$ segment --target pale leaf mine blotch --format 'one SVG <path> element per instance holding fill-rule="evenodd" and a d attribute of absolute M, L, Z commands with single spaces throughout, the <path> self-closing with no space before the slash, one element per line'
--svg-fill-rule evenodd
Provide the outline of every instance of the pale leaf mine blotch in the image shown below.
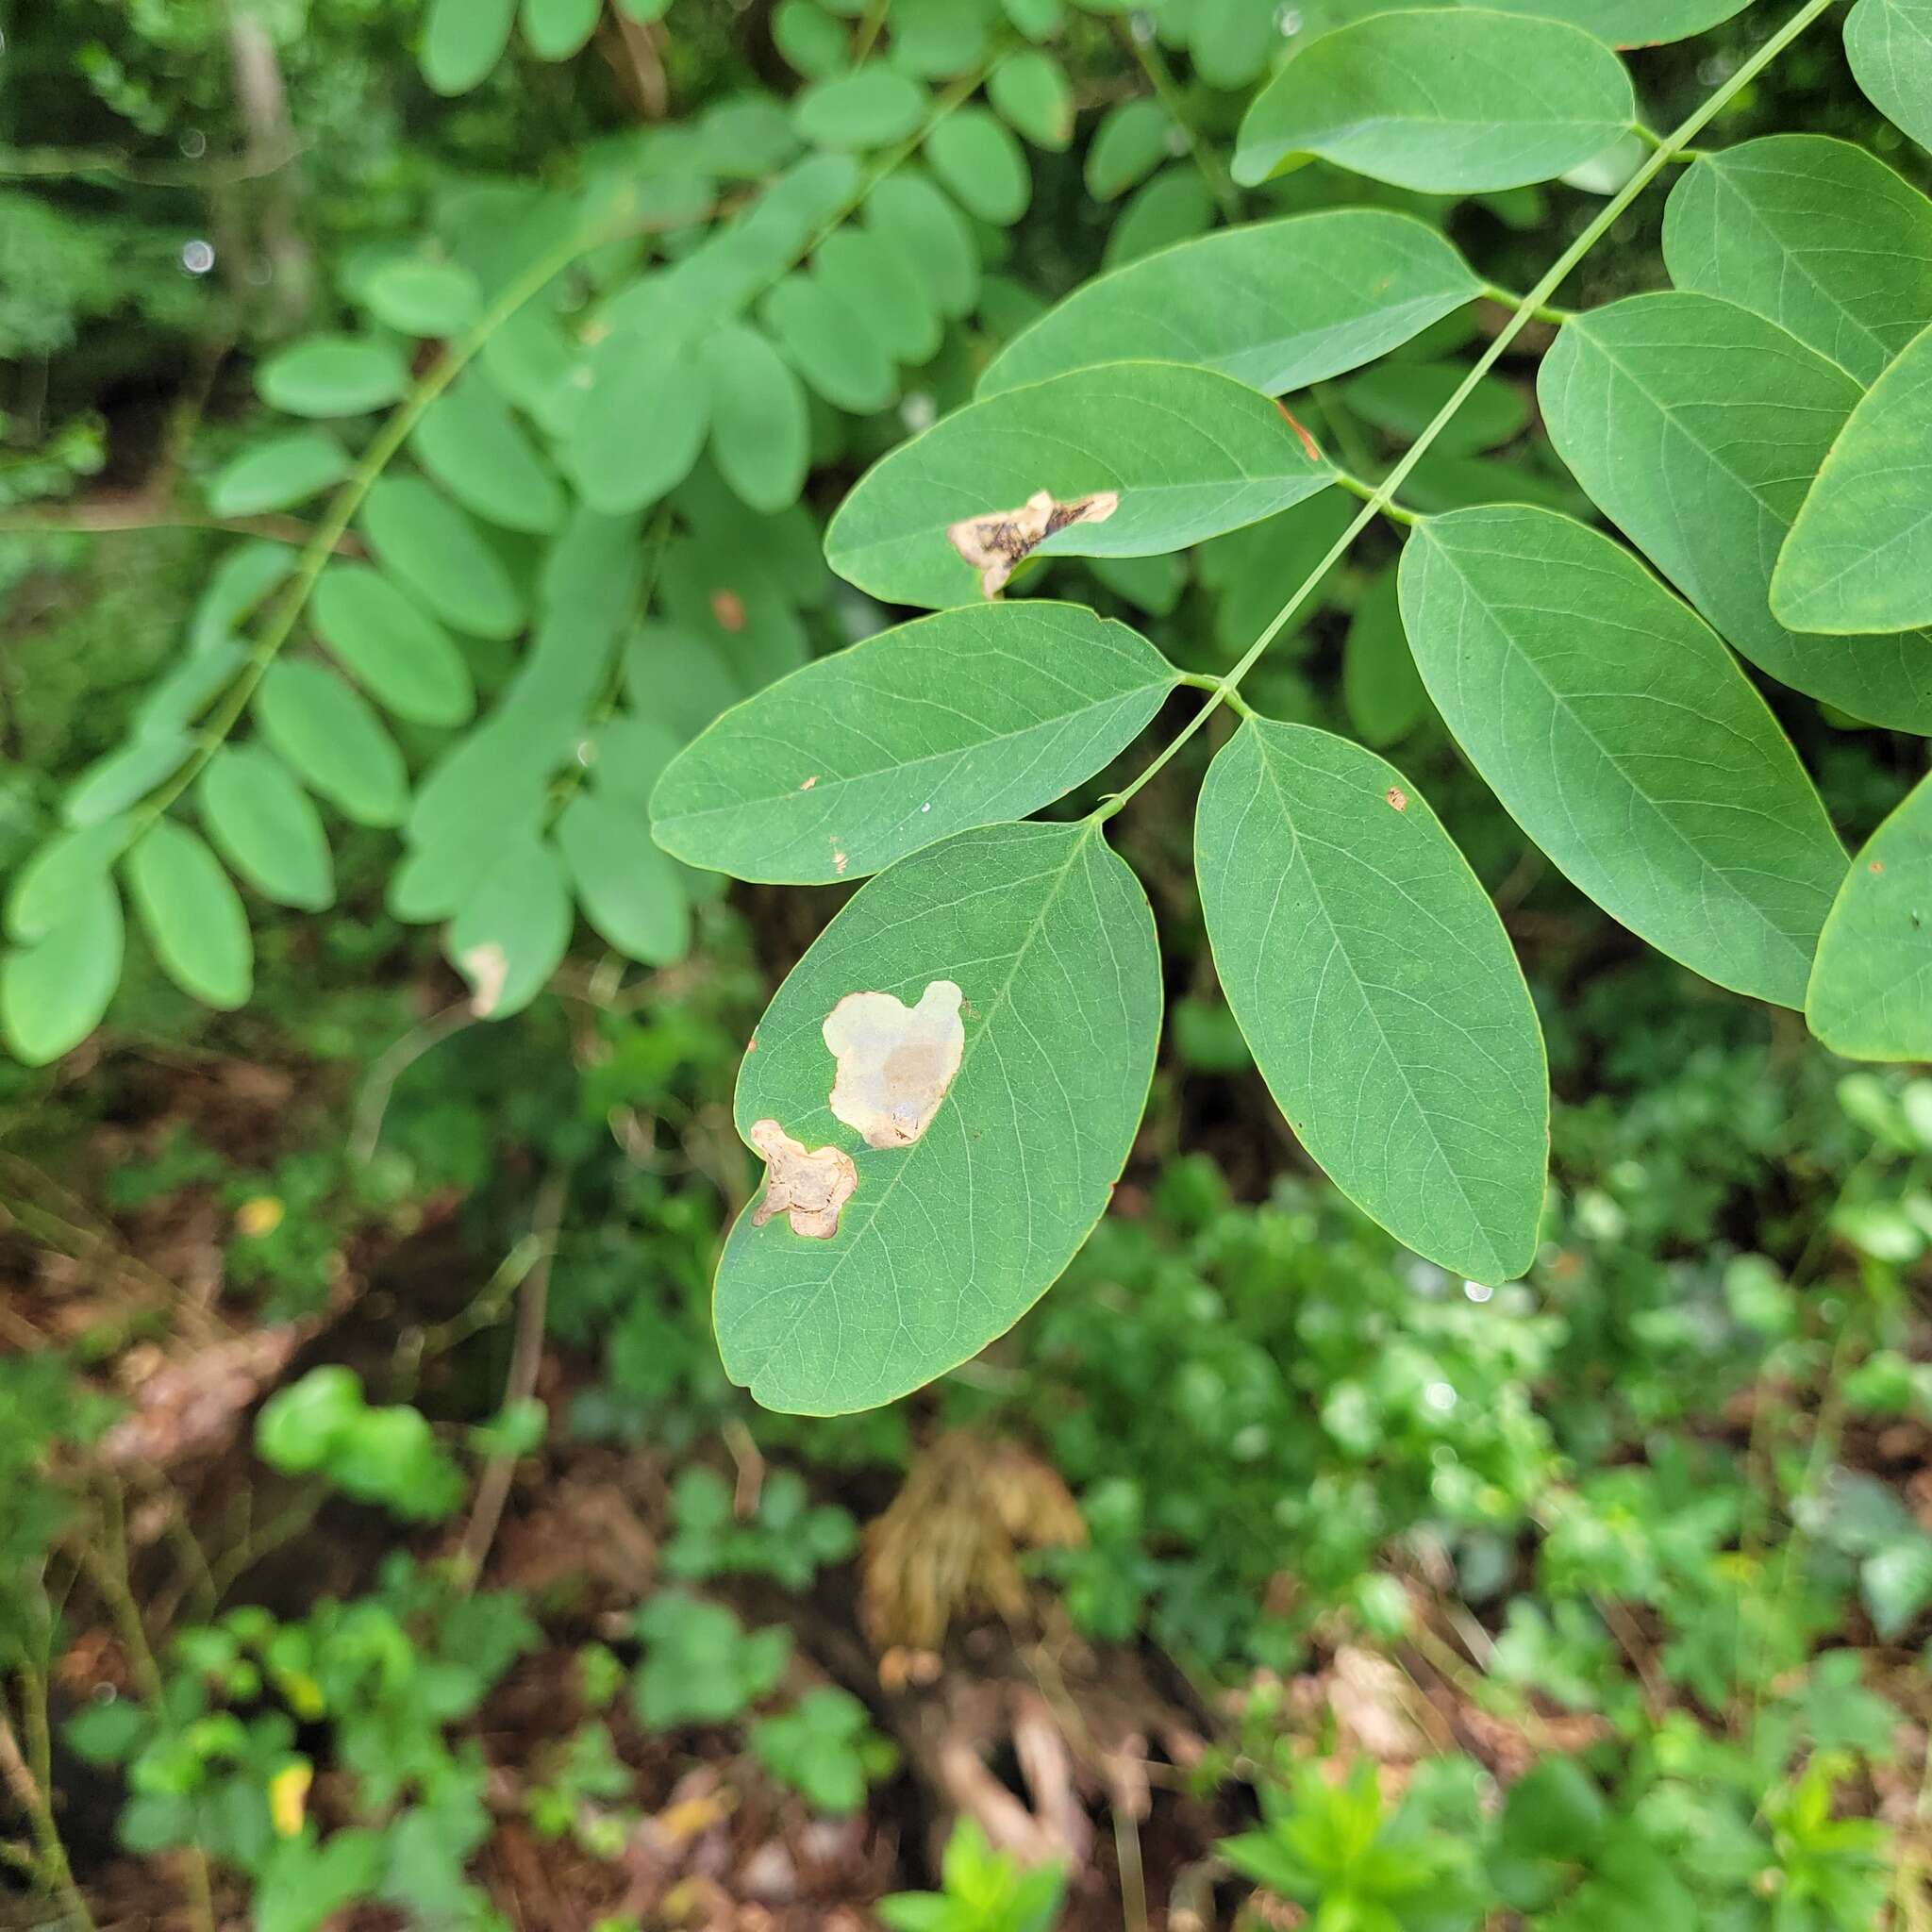
<path fill-rule="evenodd" d="M 1074 524 L 1105 522 L 1119 507 L 1119 492 L 1110 490 L 1060 503 L 1044 490 L 1036 492 L 1020 508 L 995 511 L 952 524 L 946 532 L 950 542 L 967 563 L 979 570 L 982 593 L 990 599 L 999 593 L 1017 567 L 1043 541 Z"/>
<path fill-rule="evenodd" d="M 830 1111 L 877 1150 L 906 1147 L 920 1140 L 930 1124 L 962 1060 L 964 1041 L 960 987 L 945 980 L 929 983 L 917 1005 L 909 1008 L 889 992 L 860 991 L 843 996 L 824 1023 L 823 1036 L 838 1065 L 829 1101 Z"/>
<path fill-rule="evenodd" d="M 779 1214 L 786 1214 L 794 1234 L 814 1239 L 831 1239 L 837 1232 L 841 1209 L 858 1187 L 858 1174 L 852 1158 L 841 1148 L 829 1145 L 810 1150 L 786 1133 L 775 1120 L 765 1119 L 753 1124 L 748 1140 L 769 1165 L 764 1197 L 753 1213 L 753 1227 L 760 1227 Z"/>

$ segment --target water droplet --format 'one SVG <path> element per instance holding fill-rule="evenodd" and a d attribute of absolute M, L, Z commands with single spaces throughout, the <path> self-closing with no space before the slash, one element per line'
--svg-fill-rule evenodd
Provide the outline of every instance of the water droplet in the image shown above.
<path fill-rule="evenodd" d="M 1486 1303 L 1491 1299 L 1495 1291 L 1490 1286 L 1474 1280 L 1464 1280 L 1464 1293 L 1471 1302 L 1479 1304 Z"/>
<path fill-rule="evenodd" d="M 922 813 L 929 812 L 931 808 L 931 804 L 929 801 L 923 804 L 921 808 Z"/>
<path fill-rule="evenodd" d="M 201 158 L 208 151 L 208 142 L 206 135 L 199 128 L 190 128 L 181 135 L 179 142 L 180 150 L 185 157 L 192 159 Z"/>
<path fill-rule="evenodd" d="M 180 259 L 183 270 L 192 275 L 199 276 L 208 274 L 214 265 L 216 258 L 213 246 L 205 240 L 196 238 L 185 243 L 181 249 Z"/>
<path fill-rule="evenodd" d="M 1424 1398 L 1428 1405 L 1439 1412 L 1446 1413 L 1455 1407 L 1457 1400 L 1455 1390 L 1446 1381 L 1437 1381 L 1428 1385 L 1424 1391 Z"/>

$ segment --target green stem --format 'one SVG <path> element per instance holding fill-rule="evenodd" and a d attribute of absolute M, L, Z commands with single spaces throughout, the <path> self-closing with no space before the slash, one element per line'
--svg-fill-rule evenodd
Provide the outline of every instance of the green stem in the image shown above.
<path fill-rule="evenodd" d="M 1192 158 L 1228 224 L 1240 224 L 1244 213 L 1239 191 L 1196 131 L 1170 69 L 1153 38 L 1141 40 L 1128 22 L 1116 23 L 1160 103 L 1183 135 Z"/>
<path fill-rule="evenodd" d="M 1526 298 L 1495 283 L 1487 283 L 1481 291 L 1483 298 L 1511 310 L 1521 308 Z M 1532 308 L 1529 311 L 1533 319 L 1559 326 L 1571 319 L 1573 311 L 1545 303 Z"/>
<path fill-rule="evenodd" d="M 1376 503 L 1378 486 L 1373 485 L 1361 477 L 1346 472 L 1338 471 L 1335 481 L 1338 487 L 1367 503 Z M 1391 501 L 1377 503 L 1380 513 L 1398 525 L 1412 527 L 1426 520 L 1423 513 L 1412 511 Z"/>
<path fill-rule="evenodd" d="M 1364 529 L 1389 507 L 1401 485 L 1541 306 L 1548 300 L 1668 163 L 1742 90 L 1833 4 L 1835 0 L 1806 0 L 1806 4 L 1656 149 L 1523 298 L 1443 407 L 1371 494 L 1361 509 L 1195 714 L 1124 791 L 1104 799 L 1090 817 L 1098 824 L 1116 813 L 1159 773 L 1239 687 L 1253 667 Z"/>

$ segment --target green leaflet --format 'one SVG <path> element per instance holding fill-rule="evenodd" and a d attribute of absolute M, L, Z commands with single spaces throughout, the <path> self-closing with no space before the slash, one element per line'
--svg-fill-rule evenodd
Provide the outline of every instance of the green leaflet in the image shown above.
<path fill-rule="evenodd" d="M 523 627 L 525 615 L 522 597 L 502 560 L 465 512 L 419 477 L 391 475 L 375 483 L 364 500 L 358 522 L 379 563 L 412 591 L 432 612 L 455 628 L 478 637 L 501 640 L 512 637 Z"/>
<path fill-rule="evenodd" d="M 1394 768 L 1365 749 L 1313 728 L 1249 718 L 1216 757 L 1200 793 L 1194 841 L 1204 912 L 1221 986 L 1277 1103 L 1302 1143 L 1341 1190 L 1413 1250 L 1471 1279 L 1492 1284 L 1521 1274 L 1534 1257 L 1548 1147 L 1548 1089 L 1541 1036 L 1527 990 L 1502 924 L 1474 874 L 1426 805 Z"/>
<path fill-rule="evenodd" d="M 655 833 L 661 846 L 689 863 L 762 881 L 806 883 L 862 878 L 918 849 L 970 827 L 1023 818 L 1098 771 L 1138 735 L 1176 684 L 1173 667 L 1135 631 L 1074 605 L 1031 601 L 945 610 L 883 633 L 801 669 L 725 713 L 671 764 L 651 799 Z"/>
<path fill-rule="evenodd" d="M 1915 632 L 1845 641 L 1794 635 L 1776 621 L 1768 603 L 1773 566 L 1807 487 L 1861 391 L 1846 374 L 1759 316 L 1699 294 L 1655 294 L 1628 298 L 1568 321 L 1540 369 L 1538 389 L 1546 425 L 1558 452 L 1589 494 L 1645 552 L 1722 635 L 1773 677 L 1865 721 L 1922 732 L 1932 731 L 1932 635 Z"/>
<path fill-rule="evenodd" d="M 523 0 L 521 18 L 524 36 L 531 50 L 541 60 L 555 61 L 565 59 L 579 50 L 591 36 L 602 11 L 602 0 Z"/>
<path fill-rule="evenodd" d="M 958 208 L 928 179 L 902 171 L 881 179 L 867 198 L 862 215 L 863 226 L 899 254 L 924 281 L 941 314 L 956 320 L 971 312 L 978 296 L 980 272 L 979 253 L 972 230 Z"/>
<path fill-rule="evenodd" d="M 46 1065 L 80 1043 L 102 1020 L 119 981 L 124 955 L 124 928 L 120 898 L 109 876 L 95 872 L 64 901 L 58 917 L 0 961 L 0 1028 L 12 1054 L 30 1066 Z"/>
<path fill-rule="evenodd" d="M 459 264 L 410 256 L 384 263 L 372 273 L 358 298 L 376 320 L 403 334 L 425 340 L 452 337 L 469 328 L 481 316 L 482 291 L 474 273 Z"/>
<path fill-rule="evenodd" d="M 91 891 L 93 882 L 108 877 L 127 843 L 133 828 L 127 819 L 114 816 L 56 832 L 13 875 L 6 896 L 4 921 L 7 937 L 25 944 L 40 940 L 64 921 L 70 906 Z"/>
<path fill-rule="evenodd" d="M 298 431 L 275 438 L 248 450 L 225 466 L 208 488 L 209 508 L 218 517 L 244 517 L 289 508 L 343 480 L 351 468 L 345 453 L 330 437 L 316 431 Z"/>
<path fill-rule="evenodd" d="M 85 826 L 112 818 L 139 800 L 175 771 L 192 750 L 191 741 L 181 727 L 165 725 L 130 741 L 92 762 L 69 785 L 61 800 L 61 815 L 69 825 Z"/>
<path fill-rule="evenodd" d="M 935 125 L 924 139 L 924 155 L 935 175 L 965 209 L 995 226 L 1009 226 L 1024 215 L 1031 197 L 1031 174 L 1024 153 L 1013 134 L 987 108 L 972 106 L 957 108 Z"/>
<path fill-rule="evenodd" d="M 1806 1008 L 1809 1028 L 1828 1048 L 1852 1058 L 1888 1060 L 1932 1060 L 1932 910 L 1925 886 L 1932 874 L 1932 778 L 1922 780 L 1856 857 L 1824 926 L 1812 972 Z"/>
<path fill-rule="evenodd" d="M 1858 0 L 1846 20 L 1844 33 L 1846 53 L 1858 86 L 1877 108 L 1924 147 L 1932 147 L 1932 0 Z"/>
<path fill-rule="evenodd" d="M 651 843 L 651 827 L 642 812 L 627 807 L 621 797 L 580 791 L 562 813 L 557 827 L 557 839 L 588 920 L 605 941 L 630 958 L 660 967 L 683 958 L 690 945 L 690 908 L 675 865 Z"/>
<path fill-rule="evenodd" d="M 1860 634 L 1932 625 L 1932 327 L 1905 348 L 1857 405 L 1825 458 L 1779 555 L 1770 591 L 1774 615 L 1795 631 Z"/>
<path fill-rule="evenodd" d="M 1665 209 L 1664 248 L 1669 272 L 1677 288 L 1736 303 L 1767 318 L 1868 386 L 1913 336 L 1932 322 L 1932 202 L 1874 157 L 1846 142 L 1809 134 L 1762 138 L 1701 158 L 1683 175 Z"/>
<path fill-rule="evenodd" d="M 1083 180 L 1089 193 L 1098 200 L 1111 200 L 1137 185 L 1170 157 L 1169 141 L 1176 129 L 1167 111 L 1156 102 L 1141 96 L 1116 103 L 1102 118 L 1090 143 L 1083 165 Z"/>
<path fill-rule="evenodd" d="M 796 273 L 787 276 L 770 291 L 760 308 L 760 322 L 810 386 L 836 407 L 860 415 L 887 408 L 898 391 L 892 357 L 858 308 L 837 285 L 817 274 Z"/>
<path fill-rule="evenodd" d="M 692 343 L 675 336 L 621 327 L 597 345 L 589 361 L 589 387 L 562 454 L 565 467 L 588 504 L 600 512 L 615 515 L 641 509 L 657 502 L 686 476 L 705 442 L 710 391 Z"/>
<path fill-rule="evenodd" d="M 941 319 L 924 281 L 904 257 L 865 229 L 848 225 L 824 240 L 814 254 L 813 275 L 855 315 L 891 358 L 913 365 L 924 364 L 938 353 L 942 338 Z"/>
<path fill-rule="evenodd" d="M 252 943 L 243 904 L 214 854 L 198 835 L 174 820 L 161 817 L 132 847 L 124 864 L 130 895 L 159 962 L 172 979 L 192 996 L 218 1008 L 232 1009 L 244 1006 L 252 991 Z"/>
<path fill-rule="evenodd" d="M 524 1009 L 542 990 L 566 952 L 573 925 L 572 897 L 562 863 L 554 850 L 534 833 L 524 833 L 501 848 L 466 892 L 444 935 L 444 953 L 472 987 L 474 1010 L 479 1018 L 503 1019 Z"/>
<path fill-rule="evenodd" d="M 335 891 L 332 862 L 325 832 L 314 806 L 279 759 L 262 745 L 225 744 L 206 767 L 196 788 L 202 820 L 212 842 L 230 866 L 257 890 L 278 904 L 319 911 L 333 902 Z"/>
<path fill-rule="evenodd" d="M 366 565 L 338 562 L 328 565 L 316 585 L 311 613 L 315 630 L 341 664 L 387 708 L 398 717 L 431 725 L 453 726 L 463 723 L 474 713 L 475 698 L 468 664 L 443 629 L 390 579 Z"/>
<path fill-rule="evenodd" d="M 570 506 L 551 467 L 486 379 L 475 375 L 459 379 L 425 413 L 411 439 L 412 449 L 425 470 L 464 508 L 498 526 L 537 534 L 553 533 L 563 525 Z"/>
<path fill-rule="evenodd" d="M 1119 502 L 1103 520 L 1078 520 L 1032 543 L 1030 524 L 1012 536 L 983 532 L 1000 554 L 1139 556 L 1174 551 L 1258 520 L 1327 488 L 1333 472 L 1309 453 L 1274 406 L 1250 389 L 1211 371 L 1142 360 L 1077 371 L 969 405 L 883 458 L 854 487 L 829 526 L 824 550 L 834 571 L 884 601 L 938 608 L 968 601 L 980 591 L 980 539 L 964 537 L 976 558 L 971 563 L 948 537 L 948 528 L 972 519 L 1018 519 L 1040 491 L 1064 506 L 1110 491 Z"/>
<path fill-rule="evenodd" d="M 400 824 L 408 809 L 407 773 L 400 752 L 368 703 L 318 663 L 281 658 L 271 664 L 254 696 L 254 713 L 266 740 L 309 786 L 357 823 L 383 828 Z"/>
<path fill-rule="evenodd" d="M 1141 886 L 1092 824 L 1025 824 L 975 828 L 914 855 L 866 885 L 836 917 L 774 996 L 741 1070 L 734 1118 L 748 1144 L 758 1123 L 772 1122 L 807 1149 L 840 1148 L 853 1160 L 857 1184 L 829 1240 L 795 1233 L 786 1213 L 755 1227 L 749 1207 L 730 1232 L 719 1269 L 713 1311 L 726 1372 L 767 1407 L 812 1414 L 844 1413 L 889 1401 L 961 1363 L 1011 1325 L 1060 1274 L 1103 1213 L 1132 1143 L 1150 1083 L 1162 998 L 1153 922 Z M 852 991 L 887 991 L 911 1007 L 941 981 L 958 989 L 965 1040 L 958 1069 L 922 1136 L 908 1145 L 873 1148 L 829 1110 L 836 1064 L 822 1029 L 834 1008 Z"/>
<path fill-rule="evenodd" d="M 1009 55 L 991 72 L 987 84 L 987 97 L 1001 117 L 1034 144 L 1052 151 L 1063 151 L 1071 144 L 1074 124 L 1074 102 L 1066 73 L 1052 57 L 1031 48 Z"/>
<path fill-rule="evenodd" d="M 1215 370 L 1270 394 L 1280 394 L 1372 361 L 1480 293 L 1482 285 L 1444 237 L 1415 218 L 1380 209 L 1329 210 L 1219 231 L 1141 258 L 1082 286 L 1008 344 L 980 377 L 981 398 L 1078 368 L 1141 358 L 1191 363 Z"/>
<path fill-rule="evenodd" d="M 1506 14 L 1533 14 L 1568 23 L 1588 31 L 1613 45 L 1624 47 L 1649 45 L 1693 37 L 1742 11 L 1752 0 L 1463 0 L 1464 5 L 1479 5 Z"/>
<path fill-rule="evenodd" d="M 1198 170 L 1176 162 L 1147 182 L 1129 198 L 1109 230 L 1102 262 L 1103 272 L 1112 272 L 1145 257 L 1198 237 L 1213 226 L 1215 218 L 1213 198 Z"/>
<path fill-rule="evenodd" d="M 420 56 L 422 70 L 431 89 L 444 95 L 462 94 L 477 85 L 490 74 L 507 47 L 517 0 L 431 0 Z"/>
<path fill-rule="evenodd" d="M 1400 573 L 1403 617 L 1428 691 L 1466 754 L 1518 823 L 1577 887 L 1655 946 L 1719 984 L 1790 1007 L 1802 1007 L 1819 931 L 1845 873 L 1845 856 L 1818 796 L 1774 716 L 1721 641 L 1619 545 L 1586 526 L 1541 509 L 1502 507 L 1461 510 L 1423 523 L 1405 546 Z"/>
<path fill-rule="evenodd" d="M 1460 364 L 1390 359 L 1361 372 L 1341 387 L 1342 401 L 1363 421 L 1406 443 L 1417 441 L 1459 389 L 1469 371 Z M 1530 413 L 1526 391 L 1514 384 L 1491 375 L 1483 378 L 1436 436 L 1429 454 L 1465 457 L 1510 441 L 1527 426 Z"/>
<path fill-rule="evenodd" d="M 798 501 L 810 459 L 808 400 L 796 375 L 761 333 L 745 324 L 728 324 L 708 334 L 699 351 L 709 391 L 710 452 L 719 471 L 744 503 L 755 509 L 776 512 Z"/>
<path fill-rule="evenodd" d="M 823 80 L 804 91 L 793 110 L 793 124 L 799 135 L 815 145 L 838 148 L 874 149 L 905 140 L 919 126 L 926 108 L 926 93 L 915 81 L 881 63 L 874 62 L 858 71 Z"/>
<path fill-rule="evenodd" d="M 387 341 L 341 336 L 313 336 L 279 352 L 257 371 L 257 391 L 270 407 L 293 415 L 315 418 L 349 417 L 385 408 L 404 395 L 409 383 L 408 369 L 399 350 Z"/>
<path fill-rule="evenodd" d="M 1239 182 L 1254 186 L 1310 155 L 1401 187 L 1434 192 L 1495 191 L 1553 178 L 1594 157 L 1627 130 L 1635 118 L 1635 101 L 1623 65 L 1600 39 L 1556 20 L 1509 17 L 1487 10 L 1389 12 L 1362 20 L 1314 39 L 1295 54 L 1254 100 L 1241 125 L 1232 172 Z"/>

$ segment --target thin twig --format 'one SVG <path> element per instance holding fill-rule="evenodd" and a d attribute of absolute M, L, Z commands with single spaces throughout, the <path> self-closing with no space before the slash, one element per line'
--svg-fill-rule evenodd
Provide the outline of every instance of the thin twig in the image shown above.
<path fill-rule="evenodd" d="M 533 1397 L 541 1365 L 550 1273 L 568 1190 L 567 1176 L 557 1172 L 543 1183 L 533 1219 L 533 1234 L 543 1241 L 542 1255 L 525 1280 L 519 1302 L 517 1326 L 503 1400 L 504 1411 Z M 480 1576 L 506 1507 L 517 1457 L 500 1451 L 486 1465 L 459 1550 L 459 1566 L 465 1588 L 473 1588 Z"/>
<path fill-rule="evenodd" d="M 94 1920 L 74 1876 L 48 1796 L 35 1777 L 21 1751 L 9 1716 L 0 1708 L 0 1777 L 30 1822 L 39 1854 L 37 1876 L 60 1901 L 81 1932 L 94 1932 Z"/>

